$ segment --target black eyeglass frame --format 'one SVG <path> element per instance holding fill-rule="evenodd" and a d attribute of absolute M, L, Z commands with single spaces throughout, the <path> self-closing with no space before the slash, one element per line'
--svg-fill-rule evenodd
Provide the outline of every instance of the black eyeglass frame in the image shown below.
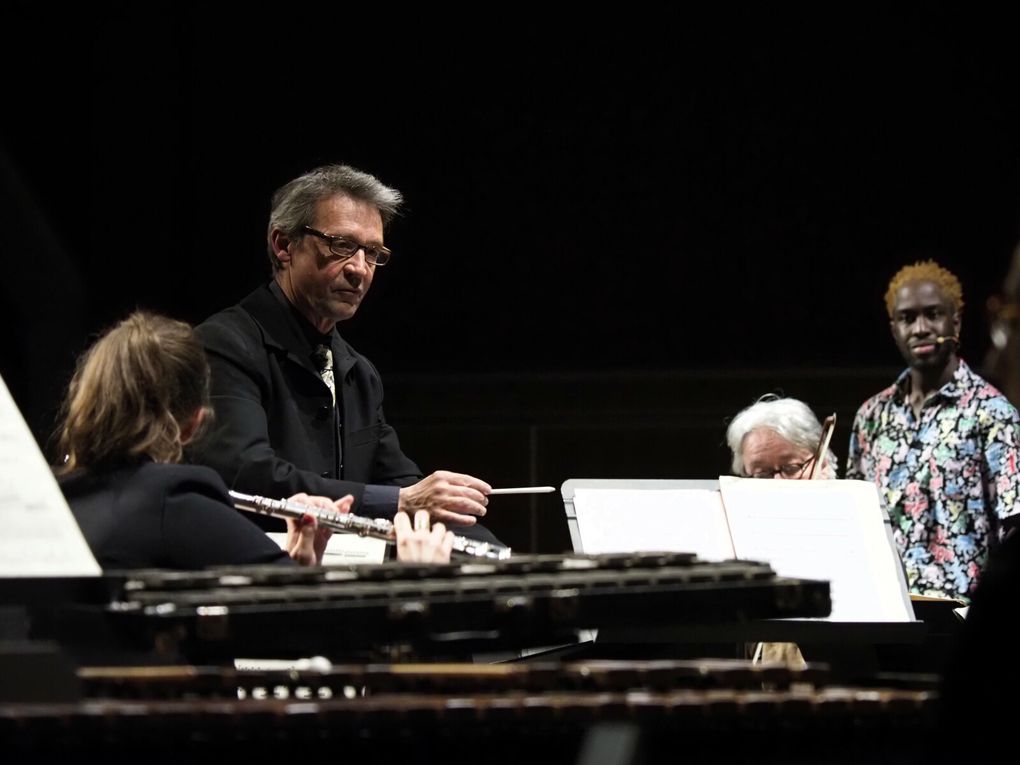
<path fill-rule="evenodd" d="M 773 479 L 777 473 L 781 473 L 786 479 L 792 479 L 802 474 L 807 467 L 811 465 L 815 460 L 815 456 L 813 455 L 805 461 L 801 463 L 791 463 L 785 464 L 767 471 L 758 471 L 758 474 L 752 474 L 748 477 L 755 479 Z"/>

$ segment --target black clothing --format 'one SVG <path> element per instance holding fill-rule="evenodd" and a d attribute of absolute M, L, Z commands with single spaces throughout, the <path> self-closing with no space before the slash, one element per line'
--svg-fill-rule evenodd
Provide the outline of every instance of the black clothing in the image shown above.
<path fill-rule="evenodd" d="M 195 329 L 206 350 L 212 374 L 211 391 L 215 417 L 213 426 L 192 457 L 216 470 L 230 487 L 246 493 L 281 498 L 300 492 L 337 498 L 350 494 L 354 496 L 353 514 L 392 519 L 398 509 L 399 489 L 422 480 L 420 468 L 401 451 L 396 431 L 386 422 L 383 410 L 383 383 L 375 367 L 341 338 L 335 328 L 324 339 L 292 306 L 274 281 L 253 291 L 237 305 L 215 314 Z M 316 346 L 325 341 L 332 350 L 336 406 L 315 362 Z M 482 541 L 499 543 L 487 528 L 477 524 L 465 527 L 450 527 L 458 534 Z"/>
<path fill-rule="evenodd" d="M 103 569 L 156 567 L 161 568 L 192 569 L 218 565 L 278 563 L 291 566 L 292 559 L 260 529 L 234 509 L 227 494 L 227 488 L 215 472 L 203 466 L 162 464 L 144 461 L 97 473 L 79 471 L 60 478 L 59 484 L 91 550 Z"/>

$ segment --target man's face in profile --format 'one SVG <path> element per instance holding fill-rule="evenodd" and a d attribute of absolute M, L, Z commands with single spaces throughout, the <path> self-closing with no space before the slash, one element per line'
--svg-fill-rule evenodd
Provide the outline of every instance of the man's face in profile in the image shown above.
<path fill-rule="evenodd" d="M 935 282 L 927 280 L 906 282 L 897 292 L 890 321 L 890 326 L 895 343 L 905 361 L 911 368 L 919 370 L 938 370 L 944 368 L 955 354 L 956 343 L 949 338 L 959 337 L 960 319 L 951 301 Z M 941 343 L 938 338 L 950 339 Z"/>

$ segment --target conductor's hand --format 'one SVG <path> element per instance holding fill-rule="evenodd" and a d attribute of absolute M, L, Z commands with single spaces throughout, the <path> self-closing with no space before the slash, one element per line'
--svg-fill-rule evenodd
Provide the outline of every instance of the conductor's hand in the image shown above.
<path fill-rule="evenodd" d="M 394 519 L 396 537 L 397 557 L 398 561 L 429 563 L 449 563 L 454 540 L 452 531 L 447 531 L 443 523 L 438 522 L 430 527 L 430 518 L 428 512 L 420 510 L 415 513 L 413 530 L 407 513 L 398 512 Z"/>
<path fill-rule="evenodd" d="M 328 541 L 332 534 L 332 529 L 320 527 L 312 514 L 306 514 L 300 519 L 286 519 L 287 529 L 286 549 L 291 558 L 300 565 L 320 565 Z M 335 501 L 323 496 L 312 496 L 302 493 L 290 496 L 289 501 L 341 513 L 348 513 L 353 503 L 353 497 L 349 495 Z"/>
<path fill-rule="evenodd" d="M 472 525 L 477 522 L 477 518 L 486 515 L 487 495 L 491 490 L 491 486 L 485 482 L 469 475 L 443 471 L 438 471 L 411 486 L 400 489 L 398 510 L 413 516 L 420 510 L 426 510 L 433 521 L 440 521 L 449 525 Z"/>

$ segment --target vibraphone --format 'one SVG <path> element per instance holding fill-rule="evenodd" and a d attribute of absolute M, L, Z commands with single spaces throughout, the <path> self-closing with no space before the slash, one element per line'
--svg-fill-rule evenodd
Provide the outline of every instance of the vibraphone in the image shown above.
<path fill-rule="evenodd" d="M 519 557 L 508 560 L 438 565 L 393 564 L 307 569 L 253 568 L 181 573 L 137 571 L 124 580 L 120 595 L 106 610 L 118 630 L 139 637 L 165 653 L 173 648 L 190 661 L 206 661 L 241 656 L 295 656 L 322 655 L 338 661 L 359 651 L 380 655 L 456 655 L 486 647 L 516 647 L 574 641 L 578 630 L 614 625 L 714 623 L 783 617 L 827 615 L 830 609 L 828 583 L 777 577 L 769 565 L 746 561 L 704 562 L 689 554 L 624 554 Z"/>
<path fill-rule="evenodd" d="M 778 578 L 768 565 L 743 561 L 709 563 L 681 554 L 543 556 L 439 566 L 393 564 L 321 569 L 240 568 L 197 572 L 138 571 L 109 576 L 97 591 L 111 594 L 100 603 L 33 604 L 32 610 L 46 612 L 36 636 L 56 639 L 78 660 L 75 697 L 51 702 L 10 699 L 0 706 L 0 738 L 10 759 L 170 761 L 218 756 L 277 759 L 324 752 L 345 762 L 420 761 L 520 762 L 522 757 L 571 763 L 599 736 L 630 736 L 646 761 L 840 761 L 847 752 L 867 746 L 871 762 L 894 762 L 930 730 L 934 697 L 929 689 L 860 688 L 836 685 L 822 666 L 801 670 L 718 661 L 453 663 L 485 648 L 511 649 L 576 642 L 578 630 L 618 626 L 724 624 L 774 618 L 824 616 L 829 610 L 828 583 Z M 292 670 L 234 670 L 233 657 L 322 657 Z M 103 640 L 85 640 L 94 625 L 101 624 Z M 90 641 L 90 651 L 74 653 L 74 645 Z"/>
<path fill-rule="evenodd" d="M 157 761 L 216 756 L 270 758 L 327 752 L 342 762 L 518 762 L 525 757 L 547 762 L 574 762 L 592 736 L 625 734 L 638 746 L 641 762 L 727 762 L 746 759 L 762 762 L 906 761 L 932 731 L 936 697 L 928 690 L 849 688 L 829 685 L 824 667 L 797 669 L 717 660 L 695 661 L 552 663 L 493 665 L 345 665 L 295 671 L 244 671 L 212 667 L 85 668 L 79 671 L 85 698 L 74 704 L 0 705 L 0 739 L 8 743 L 8 755 L 71 758 L 85 754 L 102 761 Z"/>

